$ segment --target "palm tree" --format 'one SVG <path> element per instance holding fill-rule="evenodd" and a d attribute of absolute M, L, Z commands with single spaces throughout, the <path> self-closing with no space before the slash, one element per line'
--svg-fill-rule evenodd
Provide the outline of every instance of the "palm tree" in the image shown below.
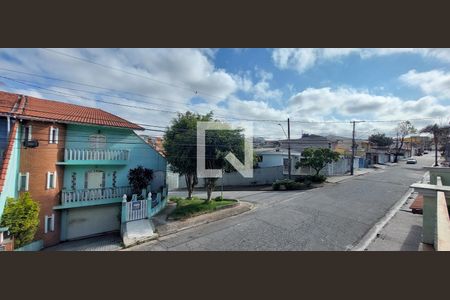
<path fill-rule="evenodd" d="M 420 132 L 425 133 L 432 133 L 435 147 L 435 167 L 438 166 L 437 153 L 438 155 L 438 145 L 439 141 L 442 136 L 446 136 L 448 135 L 450 131 L 450 127 L 446 126 L 440 126 L 437 124 L 433 124 L 435 125 L 429 125 L 422 129 Z"/>

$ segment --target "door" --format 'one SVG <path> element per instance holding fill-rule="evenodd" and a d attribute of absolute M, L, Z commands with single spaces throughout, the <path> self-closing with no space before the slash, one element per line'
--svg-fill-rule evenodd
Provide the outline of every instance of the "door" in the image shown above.
<path fill-rule="evenodd" d="M 67 239 L 77 239 L 105 233 L 120 230 L 121 205 L 100 205 L 98 206 L 93 206 L 82 208 L 74 208 L 68 210 L 67 223 Z"/>
<path fill-rule="evenodd" d="M 103 185 L 104 177 L 104 172 L 100 171 L 92 171 L 87 173 L 87 186 L 85 186 L 89 189 L 93 189 L 102 188 L 104 184 Z"/>

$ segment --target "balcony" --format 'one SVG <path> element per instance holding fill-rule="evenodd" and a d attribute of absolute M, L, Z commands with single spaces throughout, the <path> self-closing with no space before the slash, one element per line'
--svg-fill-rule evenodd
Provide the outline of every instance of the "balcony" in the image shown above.
<path fill-rule="evenodd" d="M 450 251 L 450 219 L 449 215 L 450 195 L 450 168 L 436 167 L 427 168 L 430 172 L 430 183 L 417 183 L 410 186 L 417 192 L 423 195 L 423 239 L 424 249 L 429 249 L 437 251 Z"/>
<path fill-rule="evenodd" d="M 101 149 L 76 149 L 66 148 L 64 151 L 64 161 L 56 163 L 59 165 L 126 165 L 129 158 L 129 150 L 123 150 Z"/>
<path fill-rule="evenodd" d="M 115 203 L 121 203 L 124 194 L 131 195 L 131 186 L 125 186 L 123 187 L 97 188 L 98 189 L 83 189 L 67 191 L 61 191 L 61 205 L 53 208 L 56 209 L 62 209 L 67 208 L 88 206 Z"/>

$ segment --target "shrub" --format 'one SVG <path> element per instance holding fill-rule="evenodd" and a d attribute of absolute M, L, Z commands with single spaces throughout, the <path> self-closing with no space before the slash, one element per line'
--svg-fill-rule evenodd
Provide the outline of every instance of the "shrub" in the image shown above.
<path fill-rule="evenodd" d="M 311 178 L 309 178 L 312 182 L 317 183 L 321 183 L 325 182 L 326 178 L 326 176 L 322 175 L 318 174 L 320 175 L 313 175 L 309 177 Z"/>
<path fill-rule="evenodd" d="M 143 189 L 147 188 L 153 178 L 153 170 L 142 167 L 143 166 L 139 166 L 137 167 L 129 170 L 128 177 L 129 184 L 131 185 L 133 192 L 139 196 L 141 195 Z"/>
<path fill-rule="evenodd" d="M 9 228 L 9 231 L 14 238 L 15 249 L 21 247 L 29 243 L 33 240 L 39 224 L 39 212 L 40 208 L 38 203 L 32 200 L 31 195 L 27 192 L 21 195 L 18 199 L 8 198 L 3 214 L 0 226 Z"/>
<path fill-rule="evenodd" d="M 285 179 L 281 179 L 283 180 L 278 180 L 273 183 L 272 186 L 273 190 L 280 190 L 281 186 L 283 186 L 287 189 L 285 190 L 297 190 L 305 188 L 305 184 L 300 182 L 297 182 L 293 180 Z"/>

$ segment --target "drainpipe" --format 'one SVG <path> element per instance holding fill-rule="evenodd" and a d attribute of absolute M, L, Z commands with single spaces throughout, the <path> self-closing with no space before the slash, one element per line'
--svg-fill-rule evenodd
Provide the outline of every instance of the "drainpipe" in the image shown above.
<path fill-rule="evenodd" d="M 10 130 L 10 117 L 11 116 L 7 115 L 7 136 L 9 136 Z"/>

